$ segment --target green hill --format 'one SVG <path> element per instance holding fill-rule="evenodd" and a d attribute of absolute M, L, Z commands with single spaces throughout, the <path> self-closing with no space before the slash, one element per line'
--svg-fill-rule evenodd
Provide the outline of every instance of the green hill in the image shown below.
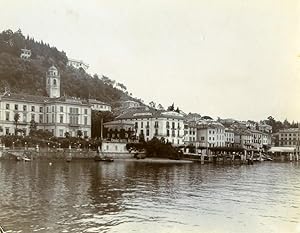
<path fill-rule="evenodd" d="M 122 90 L 113 87 L 114 81 L 104 76 L 100 78 L 96 75 L 92 76 L 88 74 L 82 69 L 77 69 L 67 66 L 68 59 L 66 53 L 63 51 L 59 51 L 56 47 L 52 47 L 48 44 L 41 41 L 36 41 L 28 36 L 26 37 L 22 34 L 21 30 L 14 32 L 10 30 L 7 30 L 0 33 L 0 91 L 3 92 L 8 87 L 11 92 L 15 92 L 27 94 L 42 95 L 46 95 L 45 82 L 45 73 L 51 65 L 55 65 L 58 68 L 61 75 L 61 91 L 64 95 L 85 98 L 94 98 L 105 102 L 112 103 L 121 99 L 132 99 L 126 90 L 126 87 L 122 84 L 118 83 Z M 24 48 L 30 49 L 32 53 L 30 59 L 24 60 L 20 58 L 21 50 Z"/>

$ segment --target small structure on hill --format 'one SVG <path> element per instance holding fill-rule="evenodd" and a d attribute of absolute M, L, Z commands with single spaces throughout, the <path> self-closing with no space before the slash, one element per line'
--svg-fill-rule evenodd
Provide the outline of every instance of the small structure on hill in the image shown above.
<path fill-rule="evenodd" d="M 20 57 L 20 58 L 24 60 L 26 60 L 30 58 L 31 56 L 31 50 L 25 48 L 20 50 L 22 51 Z"/>

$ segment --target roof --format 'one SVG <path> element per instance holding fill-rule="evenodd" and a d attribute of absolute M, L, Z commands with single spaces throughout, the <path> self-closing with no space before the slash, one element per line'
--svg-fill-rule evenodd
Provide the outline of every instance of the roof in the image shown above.
<path fill-rule="evenodd" d="M 104 105 L 111 106 L 110 104 L 104 102 L 94 99 L 88 99 L 88 102 L 92 104 L 100 104 Z"/>
<path fill-rule="evenodd" d="M 21 94 L 6 92 L 1 97 L 1 99 L 4 99 L 18 101 L 26 102 L 41 103 L 61 102 L 63 102 L 73 104 L 82 104 L 87 105 L 88 103 L 86 100 L 72 97 L 67 97 L 63 96 L 58 98 L 52 98 L 45 96 L 41 96 L 25 94 Z"/>
<path fill-rule="evenodd" d="M 288 152 L 292 153 L 296 150 L 295 149 L 294 147 L 272 147 L 267 151 L 270 152 Z"/>
<path fill-rule="evenodd" d="M 165 118 L 182 119 L 183 121 L 183 115 L 176 112 L 170 111 L 163 111 L 152 109 L 132 109 L 134 110 L 130 110 L 116 117 L 116 119 L 135 119 L 154 118 Z"/>
<path fill-rule="evenodd" d="M 300 128 L 287 128 L 289 129 L 285 129 L 279 130 L 279 133 L 289 133 L 300 132 Z"/>
<path fill-rule="evenodd" d="M 215 121 L 209 120 L 202 120 L 197 122 L 197 126 L 203 128 L 226 128 L 220 123 Z"/>
<path fill-rule="evenodd" d="M 20 101 L 32 102 L 36 102 L 43 103 L 49 100 L 51 98 L 44 96 L 40 96 L 24 94 L 19 94 L 7 92 L 0 97 L 3 99 L 15 100 Z"/>
<path fill-rule="evenodd" d="M 49 72 L 50 70 L 54 70 L 57 71 L 57 68 L 53 65 L 49 68 Z"/>
<path fill-rule="evenodd" d="M 107 122 L 102 125 L 106 126 L 134 126 L 134 123 L 118 121 L 109 121 L 111 122 Z"/>

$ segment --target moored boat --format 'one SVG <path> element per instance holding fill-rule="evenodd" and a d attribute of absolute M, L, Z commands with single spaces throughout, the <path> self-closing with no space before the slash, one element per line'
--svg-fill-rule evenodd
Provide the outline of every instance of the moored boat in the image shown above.
<path fill-rule="evenodd" d="M 107 162 L 113 162 L 114 160 L 115 159 L 106 156 L 102 157 L 98 155 L 94 157 L 94 161 L 98 162 L 102 161 Z"/>

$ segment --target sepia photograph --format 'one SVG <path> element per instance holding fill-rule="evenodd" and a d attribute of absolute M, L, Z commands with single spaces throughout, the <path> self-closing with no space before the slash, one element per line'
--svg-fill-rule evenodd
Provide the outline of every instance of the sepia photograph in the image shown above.
<path fill-rule="evenodd" d="M 300 0 L 55 0 L 0 0 L 0 233 L 244 233 L 300 233 L 300 14 Z"/>

